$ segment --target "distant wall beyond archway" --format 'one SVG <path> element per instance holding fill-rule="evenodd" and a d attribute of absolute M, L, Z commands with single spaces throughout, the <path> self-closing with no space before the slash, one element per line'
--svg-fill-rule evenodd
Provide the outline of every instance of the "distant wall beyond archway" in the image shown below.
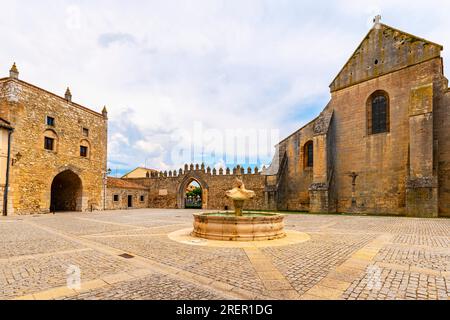
<path fill-rule="evenodd" d="M 65 170 L 54 177 L 51 187 L 51 198 L 50 211 L 82 211 L 82 184 L 81 180 L 77 174 L 70 170 Z"/>

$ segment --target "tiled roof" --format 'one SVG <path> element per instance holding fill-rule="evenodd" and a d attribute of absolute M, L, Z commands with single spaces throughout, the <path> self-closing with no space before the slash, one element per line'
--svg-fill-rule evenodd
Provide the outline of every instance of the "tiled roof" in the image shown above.
<path fill-rule="evenodd" d="M 144 186 L 133 182 L 118 178 L 108 177 L 107 182 L 107 187 L 113 188 L 132 189 L 141 189 L 146 190 L 148 189 Z"/>

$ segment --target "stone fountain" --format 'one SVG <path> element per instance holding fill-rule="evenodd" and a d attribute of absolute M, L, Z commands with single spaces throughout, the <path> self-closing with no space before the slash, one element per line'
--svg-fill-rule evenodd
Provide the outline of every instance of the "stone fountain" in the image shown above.
<path fill-rule="evenodd" d="M 215 212 L 194 214 L 194 228 L 192 235 L 196 237 L 213 240 L 230 241 L 256 241 L 280 239 L 286 237 L 284 230 L 284 215 L 273 213 L 244 213 L 243 209 L 245 201 L 255 198 L 255 191 L 247 190 L 241 179 L 236 179 L 236 187 L 226 192 L 226 195 L 234 202 L 235 213 L 223 212 Z"/>

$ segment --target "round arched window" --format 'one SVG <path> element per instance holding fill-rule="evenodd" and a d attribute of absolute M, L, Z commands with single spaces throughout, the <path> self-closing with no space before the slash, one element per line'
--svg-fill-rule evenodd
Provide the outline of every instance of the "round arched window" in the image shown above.
<path fill-rule="evenodd" d="M 386 92 L 381 91 L 377 91 L 369 97 L 368 106 L 368 130 L 369 134 L 376 134 L 380 133 L 389 132 L 389 127 L 390 123 L 389 118 L 389 98 Z"/>

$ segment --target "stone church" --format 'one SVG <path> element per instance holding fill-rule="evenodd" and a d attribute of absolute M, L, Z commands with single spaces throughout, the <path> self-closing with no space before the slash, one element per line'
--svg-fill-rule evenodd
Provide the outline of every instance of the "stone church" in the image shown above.
<path fill-rule="evenodd" d="M 443 71 L 442 46 L 380 23 L 377 16 L 374 25 L 330 85 L 331 99 L 319 116 L 280 143 L 278 156 L 280 165 L 278 186 L 275 190 L 278 209 L 295 210 L 307 210 L 313 212 L 357 212 L 429 217 L 450 216 L 450 91 Z"/>
<path fill-rule="evenodd" d="M 68 88 L 63 98 L 19 79 L 19 73 L 15 63 L 10 71 L 10 77 L 0 79 L 0 201 L 3 215 L 20 214 L 45 213 L 53 211 L 79 211 L 98 210 L 104 207 L 106 189 L 107 127 L 107 114 L 106 109 L 99 113 L 73 102 L 71 93 Z"/>

